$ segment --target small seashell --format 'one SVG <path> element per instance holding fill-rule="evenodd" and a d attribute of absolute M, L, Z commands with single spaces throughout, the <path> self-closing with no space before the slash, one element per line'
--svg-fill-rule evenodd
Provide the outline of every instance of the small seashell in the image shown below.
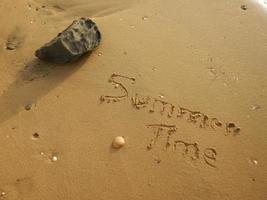
<path fill-rule="evenodd" d="M 118 136 L 114 138 L 112 143 L 112 147 L 118 149 L 124 146 L 126 142 L 125 143 L 125 138 L 122 136 Z"/>

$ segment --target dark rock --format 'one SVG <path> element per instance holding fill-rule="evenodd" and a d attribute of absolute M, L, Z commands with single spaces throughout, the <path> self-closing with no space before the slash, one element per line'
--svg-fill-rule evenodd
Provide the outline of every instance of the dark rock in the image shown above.
<path fill-rule="evenodd" d="M 86 53 L 89 53 L 99 45 L 101 40 L 101 34 L 96 25 L 93 21 L 89 19 L 82 18 L 75 21 L 66 29 L 55 38 L 51 41 L 40 48 L 34 53 L 39 59 L 55 63 L 66 63 L 71 62 L 76 60 Z"/>

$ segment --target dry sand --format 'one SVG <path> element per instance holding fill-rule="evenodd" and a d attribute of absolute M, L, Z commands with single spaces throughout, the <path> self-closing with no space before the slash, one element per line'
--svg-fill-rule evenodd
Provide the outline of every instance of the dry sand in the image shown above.
<path fill-rule="evenodd" d="M 267 10 L 253 1 L 229 0 L 220 1 L 208 0 L 199 1 L 163 0 L 132 1 L 128 0 L 1 0 L 0 5 L 0 160 L 0 199 L 13 200 L 86 200 L 90 199 L 117 200 L 133 199 L 158 200 L 162 199 L 207 200 L 267 200 L 267 91 L 267 56 Z M 63 66 L 57 66 L 41 62 L 34 58 L 34 51 L 80 16 L 92 18 L 98 25 L 103 35 L 102 45 L 91 55 L 76 63 Z M 110 148 L 113 138 L 120 135 L 126 139 L 126 146 L 117 150 Z M 12 42 L 14 50 L 6 50 L 6 41 Z M 242 4 L 247 4 L 247 10 L 240 9 Z"/>

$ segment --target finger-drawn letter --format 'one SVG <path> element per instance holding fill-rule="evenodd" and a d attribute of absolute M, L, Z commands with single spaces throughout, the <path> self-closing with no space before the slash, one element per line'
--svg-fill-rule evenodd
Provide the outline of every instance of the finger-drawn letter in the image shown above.
<path fill-rule="evenodd" d="M 217 151 L 215 149 L 211 148 L 206 148 L 204 151 L 203 158 L 206 164 L 214 168 L 216 168 L 216 164 L 215 166 L 216 161 Z"/>
<path fill-rule="evenodd" d="M 199 159 L 199 154 L 200 150 L 197 143 L 188 143 L 181 140 L 176 140 L 174 143 L 174 151 L 176 151 L 178 147 L 178 145 L 182 145 L 184 148 L 183 155 L 187 155 L 190 154 L 191 159 L 195 160 L 198 159 Z"/>
<path fill-rule="evenodd" d="M 100 97 L 100 101 L 105 101 L 109 103 L 111 101 L 116 102 L 120 101 L 120 100 L 128 97 L 129 95 L 129 93 L 126 87 L 122 83 L 117 80 L 117 78 L 121 78 L 123 79 L 130 80 L 132 83 L 133 85 L 135 82 L 135 78 L 132 78 L 130 77 L 117 74 L 112 74 L 109 80 L 109 82 L 113 84 L 115 87 L 116 88 L 120 88 L 122 92 L 122 94 L 120 95 L 103 95 Z"/>
<path fill-rule="evenodd" d="M 151 139 L 150 142 L 147 147 L 148 150 L 152 149 L 155 145 L 161 135 L 162 132 L 165 131 L 163 132 L 167 133 L 167 138 L 164 149 L 167 150 L 171 145 L 170 141 L 171 137 L 176 131 L 177 129 L 175 125 L 156 124 L 150 124 L 146 126 L 149 128 L 155 128 L 154 134 L 154 138 Z"/>
<path fill-rule="evenodd" d="M 138 97 L 138 93 L 137 95 L 136 93 L 134 97 L 132 97 L 131 101 L 132 99 L 132 105 L 136 108 L 138 109 L 147 107 L 150 101 L 150 97 L 149 96 L 145 97 Z"/>
<path fill-rule="evenodd" d="M 155 112 L 156 106 L 157 105 L 159 105 L 160 108 L 159 111 L 163 116 L 164 112 L 165 114 L 166 112 L 168 117 L 172 117 L 175 109 L 175 106 L 168 102 L 162 100 L 156 99 L 154 99 L 154 101 L 152 105 L 152 108 L 148 111 L 153 112 Z"/>

